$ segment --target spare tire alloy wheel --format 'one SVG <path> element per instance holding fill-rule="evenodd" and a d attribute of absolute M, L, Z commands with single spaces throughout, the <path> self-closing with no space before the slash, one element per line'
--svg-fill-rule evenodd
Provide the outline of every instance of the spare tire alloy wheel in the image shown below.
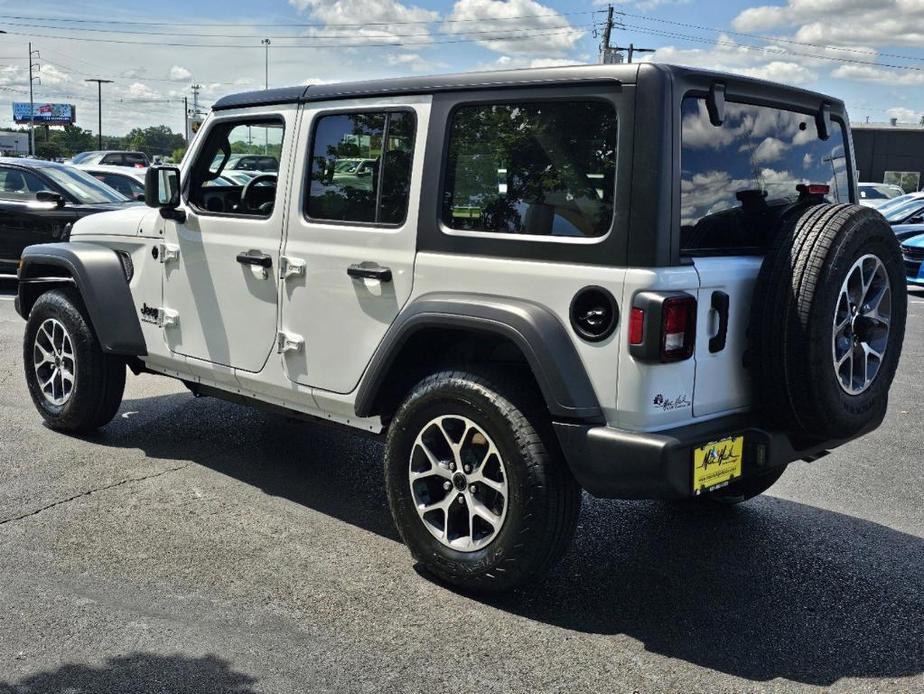
<path fill-rule="evenodd" d="M 76 363 L 72 338 L 64 325 L 55 318 L 48 318 L 40 326 L 34 338 L 33 353 L 33 364 L 40 391 L 46 400 L 52 405 L 60 407 L 67 403 L 73 391 L 76 374 Z"/>
<path fill-rule="evenodd" d="M 889 340 L 891 309 L 891 291 L 889 279 L 883 262 L 875 255 L 868 254 L 859 258 L 850 269 L 843 283 L 835 312 L 832 345 L 836 378 L 842 389 L 849 395 L 860 395 L 868 389 L 878 374 Z"/>
<path fill-rule="evenodd" d="M 451 415 L 437 417 L 425 425 L 414 442 L 409 463 L 409 480 L 411 492 L 419 517 L 429 532 L 443 545 L 461 552 L 473 552 L 486 546 L 498 535 L 506 518 L 508 491 L 504 462 L 496 446 L 484 430 L 468 417 Z"/>

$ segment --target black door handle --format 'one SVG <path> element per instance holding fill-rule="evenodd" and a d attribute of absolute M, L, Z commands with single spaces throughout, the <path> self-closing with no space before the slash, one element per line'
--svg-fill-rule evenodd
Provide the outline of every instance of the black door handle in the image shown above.
<path fill-rule="evenodd" d="M 726 346 L 729 316 L 729 295 L 721 291 L 713 291 L 711 299 L 711 308 L 717 311 L 719 318 L 719 325 L 717 333 L 709 341 L 709 349 L 710 353 L 716 353 L 722 351 Z"/>
<path fill-rule="evenodd" d="M 390 268 L 373 265 L 353 264 L 348 267 L 347 273 L 350 277 L 360 279 L 374 279 L 383 282 L 390 282 L 392 279 L 392 272 Z"/>
<path fill-rule="evenodd" d="M 265 268 L 270 268 L 272 265 L 272 257 L 257 250 L 250 250 L 248 251 L 239 253 L 236 257 L 237 262 L 246 265 L 257 266 Z"/>

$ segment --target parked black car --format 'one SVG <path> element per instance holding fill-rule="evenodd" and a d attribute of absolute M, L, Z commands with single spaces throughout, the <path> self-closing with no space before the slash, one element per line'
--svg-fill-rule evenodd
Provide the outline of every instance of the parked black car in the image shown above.
<path fill-rule="evenodd" d="M 89 214 L 117 209 L 130 204 L 137 204 L 92 176 L 75 168 L 51 162 L 33 160 L 0 158 L 0 274 L 15 273 L 22 250 L 32 244 L 66 240 L 69 224 Z"/>

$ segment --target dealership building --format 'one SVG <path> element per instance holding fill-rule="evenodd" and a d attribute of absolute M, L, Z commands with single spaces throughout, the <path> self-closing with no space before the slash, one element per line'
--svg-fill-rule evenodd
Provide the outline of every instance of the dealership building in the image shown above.
<path fill-rule="evenodd" d="M 28 154 L 29 148 L 29 134 L 26 132 L 0 131 L 0 155 L 5 156 L 15 156 Z"/>
<path fill-rule="evenodd" d="M 852 125 L 856 164 L 858 171 L 858 180 L 862 182 L 876 182 L 895 183 L 902 186 L 907 193 L 921 190 L 924 185 L 924 126 L 893 123 L 856 123 Z"/>

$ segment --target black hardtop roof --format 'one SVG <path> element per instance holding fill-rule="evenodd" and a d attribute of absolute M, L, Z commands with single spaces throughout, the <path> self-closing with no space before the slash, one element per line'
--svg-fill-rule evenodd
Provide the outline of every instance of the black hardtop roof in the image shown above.
<path fill-rule="evenodd" d="M 824 100 L 843 107 L 841 101 L 819 93 L 758 79 L 725 73 L 658 63 L 643 62 L 634 64 L 582 65 L 447 74 L 287 87 L 233 94 L 220 98 L 211 108 L 215 110 L 375 96 L 421 94 L 449 91 L 538 86 L 557 83 L 604 82 L 634 84 L 638 81 L 640 70 L 655 69 L 680 82 L 687 82 L 694 78 L 769 86 L 777 94 L 784 92 L 819 101 Z"/>
<path fill-rule="evenodd" d="M 481 89 L 521 86 L 537 86 L 548 83 L 582 81 L 609 81 L 633 83 L 638 69 L 637 65 L 581 65 L 560 67 L 461 73 L 427 76 L 391 78 L 386 79 L 279 88 L 228 95 L 215 102 L 212 106 L 213 110 L 357 97 L 408 94 L 421 94 L 452 90 Z"/>

